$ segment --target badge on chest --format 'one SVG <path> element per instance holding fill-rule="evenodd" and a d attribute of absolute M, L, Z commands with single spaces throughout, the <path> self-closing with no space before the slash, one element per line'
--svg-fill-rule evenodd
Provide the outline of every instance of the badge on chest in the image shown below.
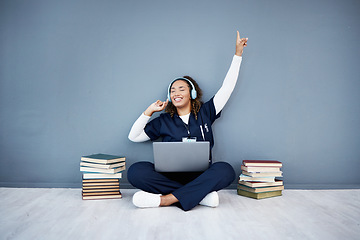
<path fill-rule="evenodd" d="M 182 140 L 182 142 L 196 142 L 197 138 L 195 137 L 183 137 Z"/>

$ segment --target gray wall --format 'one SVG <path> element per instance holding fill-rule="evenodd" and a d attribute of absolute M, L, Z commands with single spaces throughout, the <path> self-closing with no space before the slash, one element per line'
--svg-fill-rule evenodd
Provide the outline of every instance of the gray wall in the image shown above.
<path fill-rule="evenodd" d="M 213 153 L 215 160 L 229 161 L 239 174 L 242 159 L 276 159 L 283 162 L 284 180 L 288 187 L 356 187 L 360 185 L 360 137 L 359 133 L 360 115 L 360 91 L 359 45 L 360 1 L 287 1 L 164 1 L 96 1 L 2 0 L 0 7 L 0 186 L 31 187 L 81 187 L 80 156 L 99 152 L 126 156 L 128 166 L 139 160 L 152 160 L 151 143 L 132 143 L 126 138 L 133 123 L 149 104 L 158 99 L 165 99 L 167 85 L 174 77 L 188 74 L 197 80 L 205 93 L 204 100 L 210 99 L 221 85 L 235 50 L 236 30 L 249 39 L 244 55 L 238 84 L 220 119 L 214 124 L 216 141 Z M 128 187 L 125 173 L 122 186 Z"/>

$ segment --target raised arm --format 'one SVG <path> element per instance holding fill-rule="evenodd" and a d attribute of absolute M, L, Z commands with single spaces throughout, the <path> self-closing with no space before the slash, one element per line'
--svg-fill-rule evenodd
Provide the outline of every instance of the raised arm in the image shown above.
<path fill-rule="evenodd" d="M 232 62 L 224 80 L 222 86 L 215 95 L 214 98 L 214 103 L 217 115 L 223 108 L 227 102 L 231 95 L 235 87 L 237 80 L 239 72 L 242 59 L 243 49 L 247 44 L 248 38 L 240 38 L 240 34 L 237 30 L 236 48 L 235 55 L 233 58 Z"/>

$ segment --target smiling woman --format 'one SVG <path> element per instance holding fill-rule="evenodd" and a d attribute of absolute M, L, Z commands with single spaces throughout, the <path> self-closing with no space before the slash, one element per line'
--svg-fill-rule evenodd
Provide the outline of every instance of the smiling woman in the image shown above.
<path fill-rule="evenodd" d="M 168 98 L 165 102 L 158 100 L 150 105 L 138 119 L 134 124 L 129 134 L 129 139 L 134 142 L 141 142 L 149 140 L 154 141 L 161 137 L 163 142 L 180 142 L 184 139 L 200 141 L 206 141 L 210 143 L 210 161 L 211 159 L 211 150 L 214 145 L 214 139 L 212 129 L 212 125 L 215 120 L 220 117 L 221 111 L 235 88 L 242 59 L 243 48 L 247 45 L 247 38 L 240 38 L 239 32 L 237 32 L 236 47 L 236 51 L 229 70 L 223 82 L 222 86 L 218 91 L 213 98 L 203 104 L 201 100 L 202 92 L 195 80 L 188 76 L 177 78 L 170 83 L 168 89 Z M 219 202 L 218 191 L 230 185 L 235 180 L 235 171 L 229 163 L 225 162 L 221 162 L 211 163 L 208 169 L 203 172 L 190 172 L 162 173 L 155 171 L 154 164 L 149 162 L 138 162 L 130 166 L 127 174 L 128 180 L 133 186 L 142 190 L 134 194 L 133 199 L 133 203 L 138 207 L 152 207 L 167 206 L 176 204 L 184 210 L 187 211 L 199 204 L 212 207 L 218 206 Z M 165 108 L 165 113 L 149 122 L 151 116 L 156 112 L 163 111 Z"/>
<path fill-rule="evenodd" d="M 203 103 L 202 98 L 203 93 L 196 81 L 189 76 L 183 76 L 185 77 L 175 79 L 174 81 L 170 83 L 169 87 L 169 91 L 168 98 L 169 102 L 165 108 L 165 112 L 169 113 L 172 118 L 176 112 L 180 116 L 188 114 L 191 110 L 197 120 L 197 113 L 199 112 L 200 108 Z M 179 112 L 179 106 L 186 104 L 187 108 Z M 183 101 L 181 105 L 177 104 L 184 100 L 190 100 L 185 103 Z M 183 111 L 186 114 L 182 114 Z M 172 98 L 174 98 L 173 102 Z"/>

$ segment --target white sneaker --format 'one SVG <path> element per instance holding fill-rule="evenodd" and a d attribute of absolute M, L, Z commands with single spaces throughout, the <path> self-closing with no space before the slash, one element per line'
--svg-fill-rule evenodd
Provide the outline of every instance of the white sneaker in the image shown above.
<path fill-rule="evenodd" d="M 136 207 L 143 208 L 159 207 L 161 199 L 160 198 L 161 194 L 156 194 L 150 193 L 143 191 L 137 191 L 133 196 L 133 200 L 132 198 L 133 203 Z"/>
<path fill-rule="evenodd" d="M 219 197 L 217 192 L 215 191 L 212 192 L 206 195 L 203 199 L 199 204 L 204 206 L 213 207 L 217 207 L 219 204 Z"/>

